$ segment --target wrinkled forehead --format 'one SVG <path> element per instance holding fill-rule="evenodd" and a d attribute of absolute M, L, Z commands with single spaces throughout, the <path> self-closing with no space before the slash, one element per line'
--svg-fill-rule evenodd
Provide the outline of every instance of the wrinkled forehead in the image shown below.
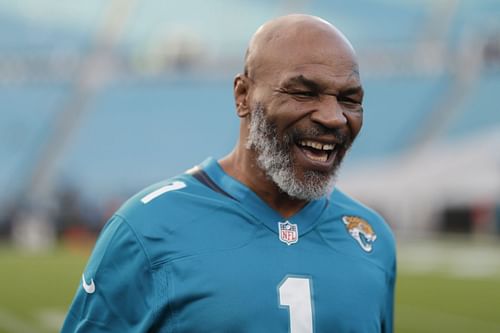
<path fill-rule="evenodd" d="M 267 36 L 261 40 L 257 40 L 252 49 L 247 62 L 249 74 L 253 76 L 276 80 L 291 71 L 313 70 L 315 76 L 320 76 L 323 70 L 327 76 L 349 76 L 359 74 L 357 60 L 352 46 L 342 34 L 330 29 L 311 29 L 294 27 L 291 31 L 278 31 Z"/>

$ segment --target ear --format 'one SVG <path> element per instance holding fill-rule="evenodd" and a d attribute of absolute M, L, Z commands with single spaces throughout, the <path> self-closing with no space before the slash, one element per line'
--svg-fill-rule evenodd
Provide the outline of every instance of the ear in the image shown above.
<path fill-rule="evenodd" d="M 249 90 L 249 81 L 247 77 L 243 74 L 238 74 L 234 80 L 234 96 L 236 105 L 237 115 L 242 118 L 246 117 L 250 112 L 249 104 L 248 102 L 249 96 L 248 98 Z"/>

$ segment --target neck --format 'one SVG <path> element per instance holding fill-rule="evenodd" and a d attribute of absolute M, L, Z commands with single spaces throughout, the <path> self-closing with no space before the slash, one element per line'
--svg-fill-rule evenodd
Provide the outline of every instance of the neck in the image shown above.
<path fill-rule="evenodd" d="M 268 178 L 263 170 L 258 165 L 256 161 L 256 157 L 254 152 L 245 148 L 243 144 L 238 144 L 235 150 L 219 161 L 222 168 L 227 174 L 244 184 L 252 190 L 265 202 L 282 216 L 287 218 L 295 214 L 307 204 L 307 201 L 293 198 L 288 195 L 283 193 L 272 180 Z"/>

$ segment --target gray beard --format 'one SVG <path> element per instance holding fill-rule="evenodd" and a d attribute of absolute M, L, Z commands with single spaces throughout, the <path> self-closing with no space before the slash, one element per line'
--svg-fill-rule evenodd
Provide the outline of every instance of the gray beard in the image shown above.
<path fill-rule="evenodd" d="M 323 196 L 331 193 L 335 184 L 336 175 L 335 171 L 329 174 L 319 172 L 310 170 L 304 172 L 304 180 L 299 180 L 296 175 L 292 158 L 292 146 L 293 142 L 289 135 L 285 134 L 280 142 L 275 126 L 266 119 L 262 105 L 258 104 L 251 114 L 251 118 L 249 126 L 249 135 L 246 144 L 246 149 L 254 149 L 257 154 L 257 164 L 265 173 L 278 187 L 283 192 L 294 198 L 308 201 L 318 199 Z"/>

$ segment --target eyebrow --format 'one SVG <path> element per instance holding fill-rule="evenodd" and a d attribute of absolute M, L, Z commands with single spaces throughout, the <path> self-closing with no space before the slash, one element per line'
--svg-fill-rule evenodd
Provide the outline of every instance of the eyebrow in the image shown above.
<path fill-rule="evenodd" d="M 298 85 L 302 85 L 312 90 L 321 90 L 321 88 L 320 84 L 313 80 L 311 80 L 305 77 L 301 74 L 302 75 L 295 76 L 290 78 L 286 81 L 284 82 L 283 86 L 286 87 L 296 84 Z"/>
<path fill-rule="evenodd" d="M 301 74 L 290 78 L 284 82 L 283 86 L 286 87 L 296 84 L 298 85 L 302 85 L 314 91 L 323 90 L 321 84 L 313 80 L 307 78 Z M 357 86 L 348 88 L 339 92 L 340 95 L 346 96 L 358 94 L 364 94 L 363 88 L 359 85 Z"/>
<path fill-rule="evenodd" d="M 354 86 L 356 87 L 351 87 L 344 90 L 340 92 L 340 94 L 345 96 L 359 94 L 364 94 L 364 90 L 363 89 L 361 86 Z"/>

